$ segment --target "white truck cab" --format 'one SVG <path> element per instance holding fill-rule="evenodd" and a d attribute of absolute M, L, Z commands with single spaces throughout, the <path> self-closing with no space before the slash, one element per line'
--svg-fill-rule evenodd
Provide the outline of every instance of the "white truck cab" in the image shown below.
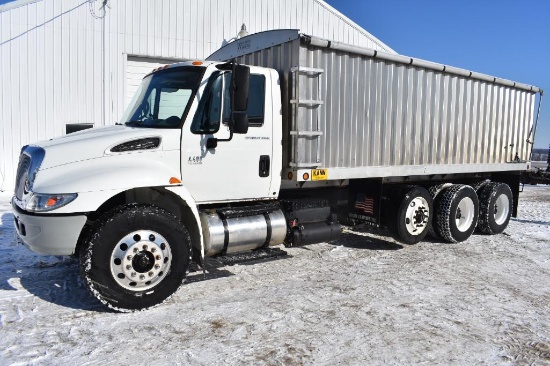
<path fill-rule="evenodd" d="M 173 221 L 180 220 L 188 224 L 185 230 L 191 234 L 183 250 L 190 253 L 193 249 L 199 259 L 204 257 L 203 229 L 197 206 L 225 202 L 241 202 L 277 199 L 281 180 L 281 104 L 279 83 L 277 71 L 258 67 L 244 67 L 246 85 L 244 111 L 247 121 L 243 133 L 231 125 L 233 116 L 231 84 L 234 65 L 215 62 L 185 62 L 165 67 L 146 76 L 119 125 L 84 131 L 27 146 L 22 149 L 18 170 L 15 195 L 12 200 L 17 231 L 22 241 L 35 252 L 52 255 L 73 255 L 80 249 L 79 244 L 89 241 L 88 235 L 95 222 L 115 207 L 128 202 L 164 209 L 161 214 Z M 154 277 L 159 278 L 155 266 L 159 265 L 154 253 L 164 252 L 168 246 L 167 234 L 154 231 L 148 236 L 165 237 L 161 244 L 147 238 L 140 239 L 141 268 L 146 277 L 140 281 L 136 264 L 126 264 L 131 270 L 116 274 L 132 280 L 119 280 L 117 284 L 132 290 L 147 290 L 153 286 L 144 284 Z M 286 234 L 282 221 L 277 239 L 279 245 Z M 121 305 L 117 302 L 113 307 L 130 310 L 137 305 Z M 182 283 L 186 269 L 175 280 Z M 163 262 L 159 268 L 172 272 Z M 167 252 L 163 258 L 173 261 Z M 264 218 L 263 231 L 268 231 Z M 149 306 L 160 301 L 157 297 Z M 281 213 L 277 217 L 281 223 Z"/>
<path fill-rule="evenodd" d="M 22 240 L 36 252 L 54 255 L 70 255 L 75 253 L 76 243 L 86 221 L 86 213 L 97 211 L 102 204 L 118 194 L 139 188 L 163 187 L 177 194 L 191 207 L 201 203 L 277 198 L 280 185 L 281 153 L 281 115 L 272 111 L 280 111 L 280 95 L 275 95 L 279 89 L 270 86 L 278 83 L 278 75 L 274 70 L 252 67 L 250 79 L 251 97 L 250 129 L 247 134 L 233 134 L 233 144 L 219 142 L 215 149 L 206 148 L 208 138 L 228 139 L 230 134 L 228 125 L 230 106 L 229 86 L 232 72 L 217 69 L 215 62 L 186 62 L 172 65 L 150 74 L 144 80 L 122 119 L 122 125 L 87 130 L 22 148 L 16 192 L 13 199 L 17 223 Z M 264 171 L 259 172 L 261 163 Z"/>

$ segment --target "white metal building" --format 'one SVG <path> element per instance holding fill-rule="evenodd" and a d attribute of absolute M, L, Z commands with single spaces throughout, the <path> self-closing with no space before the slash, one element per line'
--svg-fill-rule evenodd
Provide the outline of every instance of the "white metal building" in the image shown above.
<path fill-rule="evenodd" d="M 115 123 L 122 114 L 137 85 L 143 76 L 159 65 L 187 59 L 203 59 L 226 43 L 234 40 L 244 23 L 249 33 L 282 28 L 300 29 L 304 33 L 337 41 L 394 53 L 390 48 L 322 0 L 45 0 L 18 0 L 0 6 L 0 190 L 12 189 L 20 147 L 26 144 L 64 135 L 71 124 L 90 124 L 97 126 Z"/>

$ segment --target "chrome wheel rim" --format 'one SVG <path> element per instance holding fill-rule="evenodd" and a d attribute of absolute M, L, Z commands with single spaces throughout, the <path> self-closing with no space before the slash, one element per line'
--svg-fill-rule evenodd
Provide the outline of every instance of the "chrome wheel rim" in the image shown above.
<path fill-rule="evenodd" d="M 170 246 L 165 238 L 158 233 L 150 230 L 139 230 L 130 233 L 121 239 L 116 245 L 111 255 L 110 267 L 112 275 L 117 284 L 126 289 L 133 291 L 142 291 L 150 289 L 162 281 L 169 271 L 172 257 Z"/>
<path fill-rule="evenodd" d="M 415 197 L 410 203 L 406 210 L 405 219 L 405 225 L 407 230 L 410 235 L 420 235 L 428 225 L 429 217 L 429 206 L 427 200 L 422 197 Z"/>
<path fill-rule="evenodd" d="M 456 226 L 459 231 L 464 232 L 471 228 L 474 219 L 475 213 L 475 207 L 474 203 L 472 199 L 468 197 L 465 197 L 459 202 L 455 219 Z"/>
<path fill-rule="evenodd" d="M 509 199 L 505 194 L 500 194 L 495 202 L 494 209 L 494 219 L 496 224 L 498 225 L 502 225 L 506 220 L 509 215 L 509 206 L 510 204 Z"/>

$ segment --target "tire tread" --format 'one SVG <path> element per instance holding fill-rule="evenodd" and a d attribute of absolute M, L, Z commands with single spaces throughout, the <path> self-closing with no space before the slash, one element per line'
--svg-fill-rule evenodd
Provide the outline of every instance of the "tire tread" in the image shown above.
<path fill-rule="evenodd" d="M 451 227 L 452 213 L 452 207 L 460 194 L 465 190 L 472 190 L 474 198 L 477 200 L 475 192 L 471 186 L 460 184 L 455 184 L 445 189 L 442 193 L 435 211 L 436 211 L 435 217 L 436 223 L 435 229 L 439 237 L 449 242 L 454 243 L 465 240 L 467 239 L 458 238 L 453 235 L 453 230 Z M 472 225 L 471 231 L 473 232 L 477 224 L 477 219 L 478 213 L 476 213 L 476 217 Z M 476 207 L 477 211 L 480 210 Z"/>
<path fill-rule="evenodd" d="M 497 182 L 492 182 L 483 187 L 478 193 L 480 205 L 478 225 L 477 227 L 480 232 L 484 234 L 491 235 L 502 232 L 507 226 L 509 221 L 510 215 L 503 225 L 497 228 L 496 223 L 492 223 L 491 216 L 492 215 L 491 208 L 493 201 L 500 191 L 504 190 L 503 194 L 507 192 L 510 194 L 510 200 L 509 215 L 513 210 L 513 201 L 511 198 L 511 190 L 506 184 Z"/>
<path fill-rule="evenodd" d="M 83 247 L 79 254 L 80 258 L 80 270 L 81 276 L 86 286 L 93 296 L 110 309 L 119 312 L 131 312 L 142 311 L 156 307 L 168 301 L 177 291 L 177 289 L 161 301 L 147 306 L 132 308 L 118 305 L 119 301 L 108 294 L 118 291 L 94 280 L 91 275 L 93 251 L 95 245 L 100 245 L 99 241 L 104 231 L 121 215 L 126 215 L 128 221 L 146 212 L 150 215 L 156 216 L 164 220 L 180 223 L 182 236 L 181 241 L 173 245 L 182 245 L 183 252 L 182 256 L 187 258 L 187 267 L 182 280 L 178 287 L 179 288 L 185 281 L 192 258 L 191 241 L 190 235 L 186 229 L 176 216 L 161 208 L 155 206 L 139 204 L 126 204 L 114 208 L 103 215 L 97 220 L 91 226 Z M 138 303 L 141 296 L 135 296 L 133 299 Z"/>

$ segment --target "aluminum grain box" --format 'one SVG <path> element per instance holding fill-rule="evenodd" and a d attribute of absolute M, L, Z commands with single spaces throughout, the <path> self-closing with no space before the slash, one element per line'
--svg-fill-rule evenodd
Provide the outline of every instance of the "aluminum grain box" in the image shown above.
<path fill-rule="evenodd" d="M 517 171 L 527 169 L 531 146 L 528 142 L 533 140 L 534 103 L 538 88 L 465 70 L 398 55 L 343 44 L 301 34 L 296 30 L 277 30 L 254 34 L 228 44 L 210 56 L 209 60 L 229 60 L 235 58 L 241 63 L 277 69 L 281 77 L 284 144 L 283 167 L 294 172 L 301 180 L 301 173 L 313 168 L 328 168 L 328 179 L 339 179 L 501 171 Z"/>

